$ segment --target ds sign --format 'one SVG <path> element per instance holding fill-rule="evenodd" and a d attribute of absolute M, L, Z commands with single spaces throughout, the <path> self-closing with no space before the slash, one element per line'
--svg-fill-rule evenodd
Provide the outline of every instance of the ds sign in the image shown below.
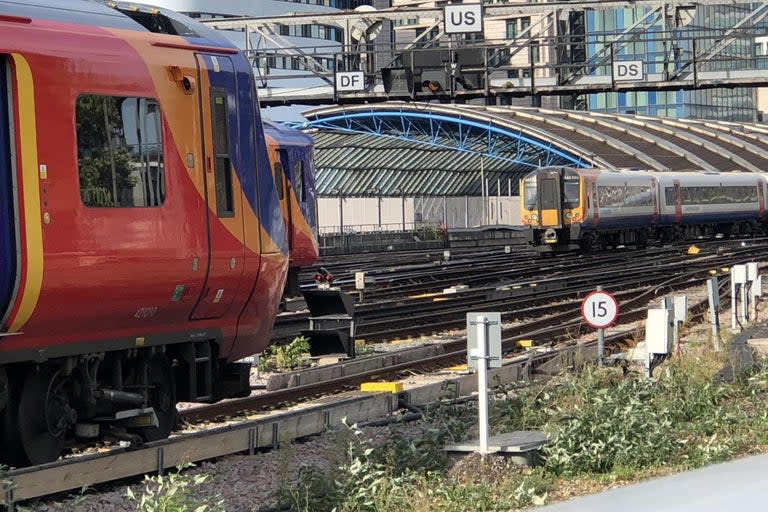
<path fill-rule="evenodd" d="M 643 66 L 643 61 L 613 61 L 613 77 L 614 81 L 638 81 L 644 79 Z"/>
<path fill-rule="evenodd" d="M 353 71 L 351 72 L 337 72 L 335 75 L 335 83 L 337 91 L 362 91 L 365 89 L 364 74 L 362 71 Z"/>
<path fill-rule="evenodd" d="M 448 4 L 444 6 L 444 13 L 445 33 L 450 34 L 483 32 L 482 9 L 482 4 L 477 4 Z"/>

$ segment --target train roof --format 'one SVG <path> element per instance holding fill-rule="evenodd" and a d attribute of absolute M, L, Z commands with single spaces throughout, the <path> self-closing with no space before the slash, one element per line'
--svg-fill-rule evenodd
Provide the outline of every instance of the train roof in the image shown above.
<path fill-rule="evenodd" d="M 305 145 L 314 143 L 314 139 L 309 135 L 302 131 L 274 121 L 263 118 L 263 122 L 265 133 L 274 138 L 281 144 L 298 144 Z"/>
<path fill-rule="evenodd" d="M 109 28 L 168 34 L 182 36 L 193 42 L 228 48 L 237 47 L 219 32 L 188 17 L 167 9 L 137 3 L 100 0 L 39 0 L 29 1 L 0 0 L 0 16 L 11 16 Z"/>

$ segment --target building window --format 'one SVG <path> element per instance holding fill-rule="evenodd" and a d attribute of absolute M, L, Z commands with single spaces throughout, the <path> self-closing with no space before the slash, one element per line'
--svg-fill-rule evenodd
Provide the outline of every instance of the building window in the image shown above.
<path fill-rule="evenodd" d="M 530 17 L 523 17 L 521 18 L 520 19 L 520 32 L 521 34 L 527 30 L 530 26 L 531 25 L 531 21 Z"/>
<path fill-rule="evenodd" d="M 531 53 L 531 62 L 536 63 L 541 62 L 541 52 L 540 45 L 539 41 L 531 41 L 530 45 Z"/>
<path fill-rule="evenodd" d="M 518 19 L 514 18 L 506 21 L 506 39 L 515 39 L 517 36 L 517 29 Z"/>
<path fill-rule="evenodd" d="M 80 194 L 83 204 L 88 207 L 156 207 L 162 205 L 165 197 L 165 187 L 162 136 L 162 119 L 159 106 L 155 99 L 94 95 L 83 95 L 76 100 L 76 124 Z"/>

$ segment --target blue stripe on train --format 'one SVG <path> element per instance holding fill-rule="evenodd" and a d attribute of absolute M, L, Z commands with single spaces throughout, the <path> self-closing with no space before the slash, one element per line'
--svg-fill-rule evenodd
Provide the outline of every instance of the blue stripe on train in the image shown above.
<path fill-rule="evenodd" d="M 14 209 L 12 190 L 13 180 L 12 176 L 13 168 L 11 160 L 11 148 L 10 113 L 8 107 L 8 100 L 7 62 L 5 58 L 0 57 L 0 316 L 6 311 L 15 285 L 17 256 L 16 251 Z M 1 327 L 5 330 L 5 326 Z"/>
<path fill-rule="evenodd" d="M 227 89 L 230 100 L 228 122 L 231 160 L 246 199 L 259 218 L 260 223 L 283 252 L 287 252 L 287 238 L 268 157 L 255 91 L 248 62 L 240 54 L 230 57 L 217 56 L 221 72 L 210 72 L 214 67 L 210 55 L 204 55 L 209 70 L 208 75 L 211 86 Z M 232 91 L 232 73 L 234 73 L 236 91 Z"/>

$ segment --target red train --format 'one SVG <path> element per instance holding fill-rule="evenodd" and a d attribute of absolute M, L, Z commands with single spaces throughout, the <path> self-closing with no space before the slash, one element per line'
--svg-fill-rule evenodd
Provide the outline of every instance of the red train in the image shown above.
<path fill-rule="evenodd" d="M 291 215 L 285 223 L 264 135 L 250 63 L 233 45 L 214 31 L 174 12 L 117 2 L 101 3 L 85 0 L 36 0 L 28 3 L 0 1 L 0 312 L 0 461 L 13 465 L 36 464 L 56 459 L 69 439 L 97 437 L 107 424 L 123 434 L 151 440 L 166 437 L 174 426 L 177 401 L 208 402 L 249 393 L 249 365 L 236 361 L 262 350 L 267 345 L 288 272 L 290 239 L 312 239 L 314 233 L 305 221 Z M 304 173 L 304 190 L 311 186 Z"/>
<path fill-rule="evenodd" d="M 265 120 L 264 129 L 275 181 L 278 185 L 278 194 L 281 204 L 281 210 L 286 226 L 290 259 L 285 291 L 287 296 L 299 294 L 299 273 L 301 268 L 314 264 L 319 258 L 318 233 L 314 173 L 314 143 L 313 138 L 299 130 Z"/>

